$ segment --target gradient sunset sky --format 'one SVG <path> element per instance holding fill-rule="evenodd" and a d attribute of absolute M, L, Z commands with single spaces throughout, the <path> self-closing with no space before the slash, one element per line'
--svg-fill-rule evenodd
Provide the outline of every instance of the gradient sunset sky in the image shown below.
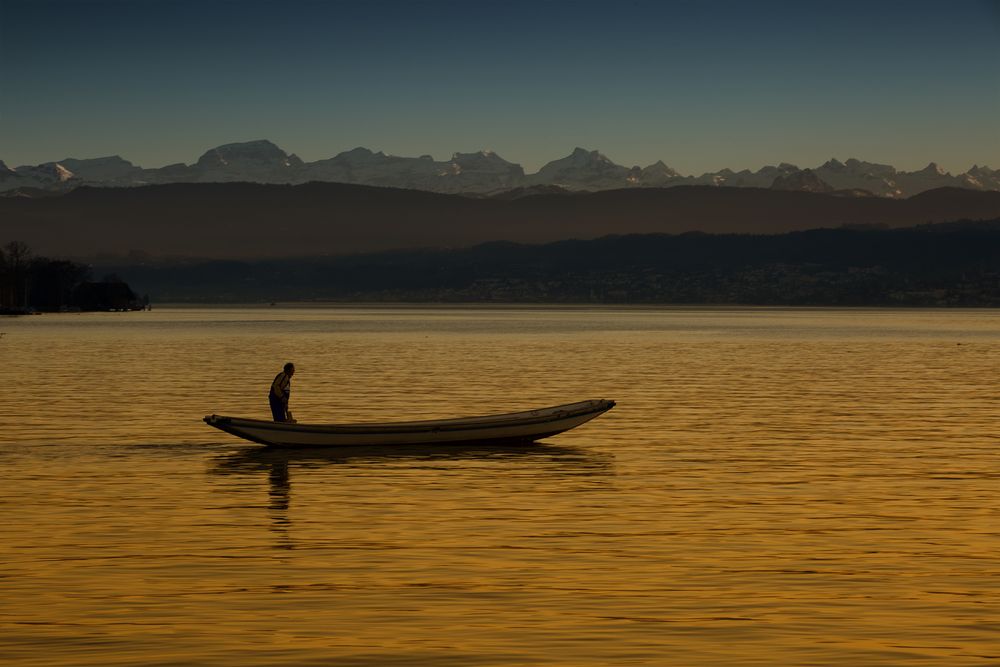
<path fill-rule="evenodd" d="M 977 164 L 1000 168 L 1000 0 L 876 2 L 534 2 L 177 0 L 0 0 L 0 158 L 10 166 L 118 154 L 146 168 L 196 160 L 206 149 L 224 143 L 266 138 L 309 162 L 360 146 L 393 154 L 447 159 L 453 153 L 490 149 L 531 171 L 579 146 L 599 150 L 619 164 L 644 166 L 660 159 L 683 173 L 759 167 L 784 161 L 813 167 L 832 157 L 855 157 L 913 170 L 933 161 L 955 173 Z"/>

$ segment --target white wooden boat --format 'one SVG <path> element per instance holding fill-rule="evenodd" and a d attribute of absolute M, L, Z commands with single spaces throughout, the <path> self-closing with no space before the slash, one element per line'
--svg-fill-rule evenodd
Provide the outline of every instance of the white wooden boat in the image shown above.
<path fill-rule="evenodd" d="M 217 415 L 205 416 L 204 421 L 209 425 L 244 439 L 264 445 L 294 447 L 329 446 L 369 446 L 530 442 L 555 435 L 580 425 L 615 407 L 615 401 L 599 399 L 520 412 L 473 417 L 403 422 L 342 424 L 309 424 L 278 422 Z"/>

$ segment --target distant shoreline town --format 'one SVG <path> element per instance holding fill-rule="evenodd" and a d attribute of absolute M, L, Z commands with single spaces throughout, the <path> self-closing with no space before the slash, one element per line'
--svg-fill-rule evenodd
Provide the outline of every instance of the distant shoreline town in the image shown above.
<path fill-rule="evenodd" d="M 412 158 L 390 155 L 361 147 L 309 163 L 266 140 L 225 144 L 208 150 L 193 164 L 178 163 L 158 168 L 143 168 L 117 155 L 88 159 L 71 158 L 34 165 L 10 167 L 0 160 L 0 196 L 41 196 L 69 191 L 81 186 L 120 187 L 175 183 L 247 182 L 269 184 L 294 184 L 328 182 L 410 189 L 452 194 L 493 195 L 523 188 L 552 188 L 569 191 L 595 191 L 628 188 L 662 188 L 689 185 L 760 188 L 837 194 L 854 197 L 907 198 L 928 190 L 947 187 L 986 191 L 1000 190 L 1000 170 L 977 165 L 955 176 L 931 163 L 919 171 L 900 171 L 890 165 L 851 159 L 842 162 L 834 158 L 817 167 L 803 168 L 787 163 L 764 167 L 756 171 L 724 169 L 699 175 L 683 175 L 661 161 L 643 167 L 618 165 L 598 151 L 576 148 L 566 157 L 548 162 L 537 173 L 527 174 L 519 164 L 507 161 L 493 152 L 455 153 L 450 160 L 438 161 L 427 155 Z"/>
<path fill-rule="evenodd" d="M 143 262 L 129 261 L 98 263 L 102 272 L 126 275 L 157 302 L 248 303 L 323 301 L 352 303 L 639 304 L 928 307 L 1000 307 L 1000 221 L 958 222 L 894 229 L 864 228 L 823 229 L 772 235 L 712 234 L 655 234 L 611 236 L 585 241 L 563 241 L 545 244 L 489 243 L 461 249 L 413 250 L 330 257 L 232 261 Z"/>

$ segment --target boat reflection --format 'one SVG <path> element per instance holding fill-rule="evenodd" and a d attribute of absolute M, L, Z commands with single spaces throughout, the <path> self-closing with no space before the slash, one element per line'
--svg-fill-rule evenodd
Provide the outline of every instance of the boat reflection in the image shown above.
<path fill-rule="evenodd" d="M 272 491 L 272 499 L 277 498 L 287 506 L 287 496 L 290 490 L 290 468 L 305 470 L 340 465 L 349 468 L 376 466 L 398 463 L 420 466 L 437 463 L 445 464 L 460 461 L 471 461 L 479 463 L 493 463 L 530 464 L 543 467 L 546 475 L 593 477 L 604 477 L 614 475 L 614 458 L 611 454 L 578 447 L 532 443 L 501 445 L 411 445 L 404 447 L 375 446 L 294 448 L 250 447 L 216 457 L 209 472 L 216 475 L 244 475 L 267 474 Z M 494 474 L 503 469 L 490 466 L 490 473 Z"/>
<path fill-rule="evenodd" d="M 585 475 L 613 475 L 613 455 L 577 447 L 536 443 L 521 444 L 475 445 L 433 445 L 333 447 L 307 447 L 299 448 L 249 447 L 217 457 L 211 470 L 215 474 L 240 474 L 260 472 L 273 472 L 276 467 L 312 468 L 330 465 L 374 465 L 396 462 L 421 462 L 471 460 L 486 462 L 490 461 L 531 462 L 545 465 L 558 472 Z"/>
<path fill-rule="evenodd" d="M 209 474 L 221 476 L 266 476 L 268 481 L 268 512 L 272 530 L 278 538 L 277 547 L 283 549 L 295 549 L 291 533 L 292 470 L 305 473 L 323 468 L 330 472 L 341 466 L 343 475 L 362 469 L 385 468 L 388 475 L 393 466 L 420 468 L 468 464 L 479 467 L 494 480 L 506 470 L 521 476 L 526 465 L 534 468 L 545 479 L 560 478 L 559 488 L 577 492 L 607 487 L 609 477 L 615 475 L 613 455 L 577 447 L 536 443 L 521 444 L 464 446 L 460 445 L 412 445 L 404 447 L 350 447 L 298 448 L 250 447 L 215 457 L 209 469 Z"/>

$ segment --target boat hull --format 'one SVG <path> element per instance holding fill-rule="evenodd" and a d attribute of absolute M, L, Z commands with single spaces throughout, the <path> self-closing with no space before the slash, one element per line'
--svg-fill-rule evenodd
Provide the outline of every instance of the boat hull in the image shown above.
<path fill-rule="evenodd" d="M 614 400 L 592 400 L 523 412 L 453 419 L 369 424 L 306 424 L 275 422 L 216 415 L 205 416 L 204 421 L 209 425 L 241 438 L 264 445 L 289 447 L 394 446 L 440 444 L 466 444 L 531 442 L 558 434 L 581 425 L 614 407 Z"/>

